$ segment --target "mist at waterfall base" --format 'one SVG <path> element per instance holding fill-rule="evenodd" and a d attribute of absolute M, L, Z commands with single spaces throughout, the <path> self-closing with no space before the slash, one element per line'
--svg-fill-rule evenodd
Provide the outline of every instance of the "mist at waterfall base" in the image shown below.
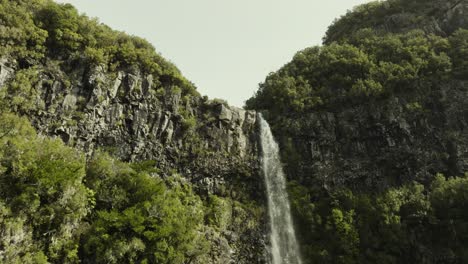
<path fill-rule="evenodd" d="M 268 207 L 270 226 L 270 244 L 271 264 L 302 264 L 299 248 L 295 234 L 286 187 L 286 182 L 280 159 L 278 145 L 275 141 L 268 123 L 259 114 L 260 122 L 261 139 L 262 157 L 261 155 L 262 169 L 264 174 L 267 192 L 268 202 Z"/>

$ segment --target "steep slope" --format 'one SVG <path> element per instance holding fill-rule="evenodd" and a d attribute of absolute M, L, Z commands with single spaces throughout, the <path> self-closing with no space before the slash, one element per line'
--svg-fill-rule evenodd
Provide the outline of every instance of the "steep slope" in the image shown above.
<path fill-rule="evenodd" d="M 0 110 L 28 117 L 39 134 L 62 139 L 67 145 L 75 147 L 92 159 L 97 150 L 104 151 L 123 161 L 134 162 L 149 161 L 155 169 L 154 177 L 165 179 L 176 173 L 183 176 L 207 206 L 214 206 L 211 210 L 221 215 L 206 216 L 205 223 L 208 227 L 206 236 L 211 245 L 209 260 L 200 261 L 204 263 L 255 263 L 263 261 L 265 248 L 263 238 L 265 229 L 263 181 L 258 169 L 258 162 L 256 113 L 229 106 L 223 102 L 200 96 L 193 85 L 182 76 L 176 67 L 160 56 L 147 41 L 113 30 L 78 13 L 70 4 L 61 5 L 47 0 L 24 1 L 20 0 L 1 0 L 0 8 Z"/>
<path fill-rule="evenodd" d="M 291 177 L 309 183 L 320 183 L 324 186 L 349 186 L 358 189 L 379 190 L 415 179 L 426 183 L 437 171 L 452 175 L 458 175 L 467 170 L 466 97 L 466 83 L 464 75 L 458 73 L 467 71 L 464 63 L 457 64 L 460 55 L 463 59 L 467 54 L 458 54 L 464 49 L 458 47 L 458 38 L 466 38 L 466 31 L 460 31 L 448 40 L 443 38 L 418 32 L 377 36 L 368 30 L 358 32 L 354 39 L 342 44 L 334 44 L 320 48 L 310 48 L 296 54 L 292 62 L 286 65 L 279 71 L 269 76 L 255 96 L 247 102 L 248 107 L 265 111 L 282 142 Z"/>
<path fill-rule="evenodd" d="M 458 29 L 468 27 L 468 21 L 466 14 L 468 11 L 468 2 L 464 0 L 415 1 L 393 0 L 387 1 L 375 1 L 362 5 L 358 6 L 344 16 L 334 22 L 329 28 L 324 38 L 324 43 L 329 44 L 335 41 L 343 41 L 358 31 L 364 28 L 372 28 L 377 32 L 382 33 L 386 32 L 395 33 L 401 33 L 410 31 L 416 29 L 441 36 L 448 36 Z"/>
<path fill-rule="evenodd" d="M 468 26 L 466 19 L 467 1 L 391 1 L 374 2 L 357 7 L 332 25 L 325 36 L 323 47 L 311 47 L 297 53 L 292 60 L 278 71 L 269 75 L 254 96 L 247 101 L 246 107 L 262 112 L 271 125 L 282 149 L 282 157 L 290 183 L 290 190 L 305 258 L 312 263 L 464 263 L 468 260 L 462 248 L 467 245 L 464 236 L 468 219 L 461 211 L 465 210 L 466 199 L 458 198 L 466 189 L 466 177 L 446 179 L 436 173 L 451 176 L 463 176 L 468 170 L 468 66 Z"/>

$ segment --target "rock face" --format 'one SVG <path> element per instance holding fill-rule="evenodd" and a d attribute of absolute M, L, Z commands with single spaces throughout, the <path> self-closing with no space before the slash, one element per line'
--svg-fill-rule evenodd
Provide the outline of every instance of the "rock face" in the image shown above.
<path fill-rule="evenodd" d="M 292 118 L 280 127 L 276 126 L 274 131 L 279 138 L 289 177 L 298 180 L 306 185 L 320 184 L 326 188 L 345 186 L 358 190 L 378 191 L 413 180 L 428 182 L 438 172 L 453 176 L 461 175 L 468 170 L 468 100 L 468 82 L 454 81 L 446 84 L 440 84 L 440 89 L 422 99 L 421 103 L 414 105 L 411 97 L 396 97 L 376 103 L 369 103 L 349 108 L 338 109 L 334 112 L 320 111 L 296 118 Z"/>
<path fill-rule="evenodd" d="M 468 1 L 464 0 L 446 0 L 444 1 L 432 1 L 433 6 L 428 8 L 426 15 L 428 16 L 428 20 L 424 20 L 414 23 L 407 23 L 410 21 L 415 19 L 415 14 L 407 13 L 398 13 L 389 15 L 386 19 L 386 23 L 382 24 L 382 29 L 393 32 L 398 32 L 407 31 L 413 29 L 421 29 L 429 33 L 433 33 L 438 35 L 447 36 L 459 28 L 464 28 L 468 26 L 468 20 L 466 16 L 468 9 Z"/>
<path fill-rule="evenodd" d="M 36 67 L 39 82 L 35 83 L 31 110 L 26 113 L 40 134 L 55 137 L 59 137 L 66 143 L 82 150 L 90 156 L 96 149 L 102 149 L 125 161 L 153 160 L 161 171 L 159 176 L 164 177 L 176 172 L 189 179 L 198 193 L 206 197 L 212 194 L 238 201 L 252 201 L 263 209 L 263 179 L 259 172 L 257 121 L 256 113 L 228 106 L 220 102 L 207 100 L 197 95 L 182 94 L 181 89 L 175 84 L 142 72 L 135 66 L 110 72 L 105 66 L 74 65 L 73 70 L 66 70 L 55 63 L 50 62 Z M 224 230 L 207 231 L 207 235 L 214 243 L 212 258 L 209 263 L 264 263 L 265 248 L 264 241 L 265 225 L 263 216 L 248 215 L 244 216 L 253 224 L 246 226 L 233 216 Z M 5 86 L 9 79 L 15 75 L 16 62 L 3 58 L 0 62 L 0 87 Z"/>
<path fill-rule="evenodd" d="M 356 190 L 377 191 L 406 182 L 414 180 L 425 183 L 438 172 L 455 176 L 468 171 L 468 83 L 462 80 L 452 80 L 445 83 L 437 83 L 429 94 L 401 94 L 385 100 L 329 110 L 318 111 L 299 117 L 289 117 L 275 125 L 274 117 L 269 118 L 278 137 L 283 151 L 283 159 L 287 165 L 288 176 L 307 185 L 319 184 L 326 188 L 347 186 Z M 378 33 L 403 33 L 416 29 L 442 36 L 448 36 L 459 28 L 468 28 L 468 0 L 428 1 L 410 1 L 390 0 L 361 6 L 343 17 L 330 27 L 324 40 L 325 45 L 334 42 L 345 42 L 347 38 L 363 28 L 371 28 Z"/>

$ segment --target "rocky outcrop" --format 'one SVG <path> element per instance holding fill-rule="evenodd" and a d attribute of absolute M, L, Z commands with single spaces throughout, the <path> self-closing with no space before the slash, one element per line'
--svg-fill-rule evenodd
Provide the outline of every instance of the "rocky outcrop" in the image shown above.
<path fill-rule="evenodd" d="M 338 108 L 334 111 L 317 111 L 301 116 L 279 121 L 272 117 L 270 119 L 274 125 L 274 132 L 279 138 L 288 176 L 308 186 L 319 185 L 328 189 L 346 186 L 358 191 L 379 191 L 414 180 L 423 183 L 429 183 L 436 173 L 455 176 L 464 174 L 468 169 L 468 91 L 468 83 L 463 81 L 452 81 L 438 86 L 432 93 L 418 97 L 411 95 L 401 95 L 374 102 L 369 102 L 351 107 Z"/>
<path fill-rule="evenodd" d="M 125 161 L 154 161 L 161 177 L 175 173 L 179 173 L 191 181 L 195 190 L 204 198 L 212 194 L 242 203 L 255 203 L 259 210 L 263 210 L 263 179 L 260 174 L 258 157 L 257 120 L 256 113 L 229 106 L 224 103 L 204 98 L 195 93 L 184 92 L 176 83 L 154 75 L 144 73 L 137 67 L 122 68 L 112 71 L 101 65 L 75 64 L 71 67 L 68 61 L 49 61 L 44 64 L 35 66 L 38 82 L 32 84 L 34 88 L 33 97 L 30 101 L 33 105 L 26 113 L 40 134 L 61 138 L 65 143 L 77 147 L 89 155 L 98 149 L 102 149 Z M 264 238 L 265 228 L 263 215 L 254 215 L 242 210 L 242 214 L 234 215 L 224 229 L 207 230 L 206 236 L 213 242 L 212 258 L 204 263 L 263 263 L 265 246 Z M 0 63 L 0 87 L 6 87 L 10 79 L 14 79 L 16 62 L 3 59 Z M 243 220 L 253 223 L 244 227 Z"/>
<path fill-rule="evenodd" d="M 433 6 L 427 8 L 426 13 L 418 15 L 414 13 L 406 12 L 390 14 L 385 18 L 385 22 L 380 26 L 383 30 L 395 33 L 418 29 L 423 30 L 428 33 L 432 33 L 438 35 L 447 36 L 459 28 L 468 27 L 468 20 L 466 17 L 468 10 L 468 1 L 464 0 L 451 0 L 449 1 L 440 1 Z M 422 20 L 421 15 L 427 16 Z"/>
<path fill-rule="evenodd" d="M 425 92 L 416 92 L 419 83 L 415 83 L 413 88 L 396 92 L 385 98 L 364 100 L 358 103 L 346 102 L 341 105 L 332 105 L 300 115 L 266 116 L 273 129 L 275 136 L 279 139 L 288 176 L 307 186 L 319 185 L 327 189 L 346 186 L 358 191 L 367 192 L 374 192 L 415 180 L 427 185 L 437 172 L 450 176 L 463 175 L 468 169 L 468 85 L 464 77 L 450 76 L 443 81 L 424 84 Z M 324 39 L 326 45 L 335 42 L 342 43 L 357 36 L 358 31 L 367 28 L 373 29 L 375 34 L 401 33 L 416 30 L 447 37 L 460 28 L 468 29 L 468 0 L 451 0 L 415 1 L 390 0 L 372 2 L 357 7 L 331 25 Z"/>

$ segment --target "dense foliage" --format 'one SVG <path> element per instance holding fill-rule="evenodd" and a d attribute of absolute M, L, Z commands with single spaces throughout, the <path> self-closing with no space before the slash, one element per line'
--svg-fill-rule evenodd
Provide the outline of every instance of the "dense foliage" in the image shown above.
<path fill-rule="evenodd" d="M 103 151 L 97 151 L 87 161 L 81 152 L 66 146 L 59 140 L 38 136 L 27 119 L 10 113 L 25 114 L 47 112 L 46 106 L 38 104 L 36 86 L 49 80 L 56 66 L 67 74 L 77 65 L 98 66 L 113 72 L 134 67 L 154 77 L 155 93 L 165 93 L 164 86 L 183 96 L 197 95 L 194 86 L 182 76 L 175 66 L 163 59 L 146 40 L 109 29 L 95 20 L 79 14 L 70 4 L 57 4 L 49 0 L 0 0 L 0 62 L 13 63 L 14 75 L 0 90 L 0 263 L 208 263 L 222 244 L 221 234 L 231 236 L 226 230 L 235 225 L 241 235 L 243 229 L 256 229 L 264 212 L 254 201 L 239 201 L 211 194 L 202 196 L 193 191 L 190 183 L 180 175 L 161 176 L 155 162 L 127 163 L 119 161 Z M 440 1 L 391 0 L 369 3 L 358 7 L 336 22 L 329 28 L 322 47 L 311 47 L 297 53 L 291 62 L 278 71 L 269 75 L 254 97 L 247 101 L 247 108 L 263 111 L 276 133 L 290 133 L 281 139 L 283 156 L 288 168 L 301 166 L 301 155 L 292 141 L 293 136 L 306 138 L 308 113 L 333 112 L 365 105 L 379 105 L 398 97 L 404 104 L 400 108 L 415 120 L 429 119 L 429 109 L 443 108 L 442 103 L 422 99 L 446 94 L 432 92 L 444 84 L 454 81 L 466 82 L 468 74 L 468 30 L 456 27 L 434 32 L 416 29 L 444 10 L 435 8 Z M 468 240 L 468 176 L 448 177 L 439 174 L 423 182 L 389 179 L 391 188 L 371 191 L 350 186 L 331 188 L 303 175 L 290 182 L 289 189 L 305 263 L 466 263 Z M 182 107 L 178 111 L 184 120 L 182 129 L 194 134 L 197 120 Z M 401 150 L 400 157 L 382 157 L 389 164 L 393 159 L 408 159 L 410 150 Z M 203 150 L 193 149 L 191 153 L 181 153 L 189 163 L 192 154 Z M 77 111 L 69 121 L 73 125 L 82 117 Z M 429 152 L 434 159 L 450 155 L 446 153 Z M 64 76 L 62 85 L 68 89 L 72 86 Z M 446 137 L 457 138 L 456 134 L 448 130 Z M 201 139 L 187 137 L 184 144 Z M 468 113 L 463 108 L 450 113 Z"/>
<path fill-rule="evenodd" d="M 0 197 L 1 215 L 0 220 L 1 246 L 0 263 L 48 263 L 47 260 L 53 263 L 72 263 L 77 261 L 79 235 L 82 230 L 82 222 L 90 210 L 91 191 L 83 183 L 85 175 L 85 162 L 83 156 L 76 151 L 63 145 L 60 141 L 40 138 L 35 133 L 26 119 L 17 117 L 10 114 L 1 114 L 0 119 Z"/>
<path fill-rule="evenodd" d="M 329 27 L 323 39 L 325 44 L 330 44 L 333 42 L 338 42 L 345 41 L 350 38 L 360 30 L 364 28 L 373 28 L 377 34 L 394 33 L 399 33 L 414 29 L 421 29 L 428 33 L 434 33 L 443 36 L 449 35 L 461 27 L 465 29 L 468 25 L 464 17 L 464 12 L 453 11 L 454 9 L 463 5 L 464 0 L 388 0 L 384 1 L 372 1 L 368 3 L 357 6 L 335 21 Z"/>
<path fill-rule="evenodd" d="M 335 43 L 321 47 L 311 47 L 297 53 L 291 62 L 287 64 L 277 72 L 270 74 L 254 96 L 246 102 L 247 108 L 268 110 L 269 113 L 286 115 L 303 113 L 321 109 L 335 109 L 392 96 L 403 93 L 410 94 L 423 94 L 429 92 L 436 85 L 453 76 L 460 78 L 466 78 L 466 63 L 467 59 L 466 46 L 468 39 L 467 30 L 461 29 L 457 31 L 448 39 L 418 31 L 400 34 L 375 35 L 372 29 L 363 29 L 358 32 L 347 41 L 341 44 Z"/>
<path fill-rule="evenodd" d="M 161 57 L 146 40 L 113 30 L 97 21 L 80 14 L 73 6 L 46 0 L 0 0 L 0 263 L 206 263 L 215 261 L 219 258 L 231 258 L 230 254 L 250 250 L 250 245 L 242 242 L 252 237 L 227 237 L 231 232 L 236 234 L 253 233 L 260 224 L 256 221 L 263 216 L 262 206 L 246 198 L 251 194 L 238 193 L 234 199 L 222 183 L 223 191 L 208 194 L 198 186 L 192 190 L 193 184 L 174 171 L 187 171 L 182 163 L 192 163 L 194 155 L 215 155 L 207 150 L 196 130 L 198 121 L 214 122 L 211 109 L 199 119 L 194 110 L 201 99 L 193 84 L 184 78 L 175 66 Z M 175 153 L 185 160 L 175 164 L 167 164 L 162 160 L 128 163 L 117 160 L 112 143 L 101 147 L 107 151 L 93 151 L 92 157 L 67 146 L 58 139 L 46 139 L 43 134 L 61 136 L 70 147 L 76 144 L 75 138 L 63 136 L 58 130 L 64 128 L 89 127 L 86 118 L 96 115 L 96 108 L 111 108 L 108 104 L 117 104 L 125 109 L 117 118 L 113 128 L 130 134 L 134 133 L 133 121 L 145 127 L 150 120 L 140 120 L 141 111 L 155 112 L 162 109 L 162 122 L 171 122 L 169 126 L 157 128 L 163 131 L 172 130 L 183 138 L 184 150 L 192 146 L 193 151 Z M 37 129 L 41 121 L 45 123 L 39 137 L 31 126 L 31 121 Z M 166 137 L 162 132 L 154 137 Z M 157 169 L 157 164 L 162 164 L 163 170 Z M 115 94 L 108 94 L 115 87 Z M 155 131 L 144 131 L 151 134 Z"/>
<path fill-rule="evenodd" d="M 468 72 L 468 30 L 463 19 L 444 22 L 439 18 L 461 1 L 388 0 L 371 2 L 357 7 L 331 25 L 322 46 L 307 48 L 297 53 L 291 61 L 267 77 L 253 97 L 246 102 L 246 108 L 263 112 L 282 148 L 282 156 L 290 181 L 289 190 L 303 256 L 306 263 L 467 263 L 468 230 L 467 199 L 468 174 L 457 172 L 458 177 L 446 177 L 431 168 L 449 168 L 447 174 L 455 170 L 448 150 L 434 146 L 448 144 L 466 146 L 466 83 Z M 418 178 L 401 173 L 432 164 L 441 164 L 428 169 L 432 175 Z M 345 166 L 353 171 L 341 172 Z M 444 28 L 437 28 L 434 23 L 440 23 Z M 387 139 L 395 139 L 396 143 L 388 143 Z M 320 172 L 328 173 L 320 179 Z"/>
<path fill-rule="evenodd" d="M 60 140 L 38 137 L 27 119 L 3 112 L 0 117 L 0 263 L 184 263 L 188 263 L 205 258 L 210 246 L 203 232 L 206 228 L 225 229 L 231 210 L 242 210 L 225 199 L 214 196 L 205 201 L 193 192 L 189 183 L 177 174 L 162 181 L 153 165 L 147 162 L 129 164 L 118 161 L 103 152 L 99 152 L 87 163 L 80 152 L 63 144 Z"/>
<path fill-rule="evenodd" d="M 300 228 L 308 228 L 308 232 L 299 232 L 303 245 L 303 252 L 309 263 L 466 263 L 468 259 L 466 251 L 468 226 L 467 206 L 468 202 L 468 173 L 463 177 L 447 178 L 439 174 L 435 178 L 431 185 L 426 188 L 422 185 L 415 182 L 377 194 L 354 193 L 346 188 L 327 193 L 309 189 L 293 182 L 290 186 L 293 201 L 293 210 L 299 220 Z"/>
<path fill-rule="evenodd" d="M 79 14 L 77 10 L 70 4 L 58 4 L 50 0 L 0 0 L 0 9 L 0 58 L 17 59 L 20 68 L 27 70 L 32 66 L 54 59 L 67 62 L 61 67 L 68 68 L 81 64 L 101 65 L 113 70 L 128 67 L 138 67 L 147 73 L 152 74 L 162 82 L 169 82 L 181 89 L 184 94 L 198 94 L 192 84 L 184 78 L 176 67 L 158 54 L 150 43 L 143 39 L 113 30 L 95 20 Z"/>
<path fill-rule="evenodd" d="M 199 197 L 194 194 L 189 185 L 177 177 L 169 179 L 170 189 L 161 179 L 152 177 L 145 171 L 138 168 L 138 164 L 132 166 L 119 162 L 104 154 L 99 153 L 89 164 L 86 182 L 95 193 L 95 208 L 91 217 L 92 221 L 90 230 L 84 239 L 83 253 L 90 263 L 184 263 L 188 259 L 192 259 L 203 253 L 207 245 L 200 233 L 204 214 L 203 205 Z"/>

